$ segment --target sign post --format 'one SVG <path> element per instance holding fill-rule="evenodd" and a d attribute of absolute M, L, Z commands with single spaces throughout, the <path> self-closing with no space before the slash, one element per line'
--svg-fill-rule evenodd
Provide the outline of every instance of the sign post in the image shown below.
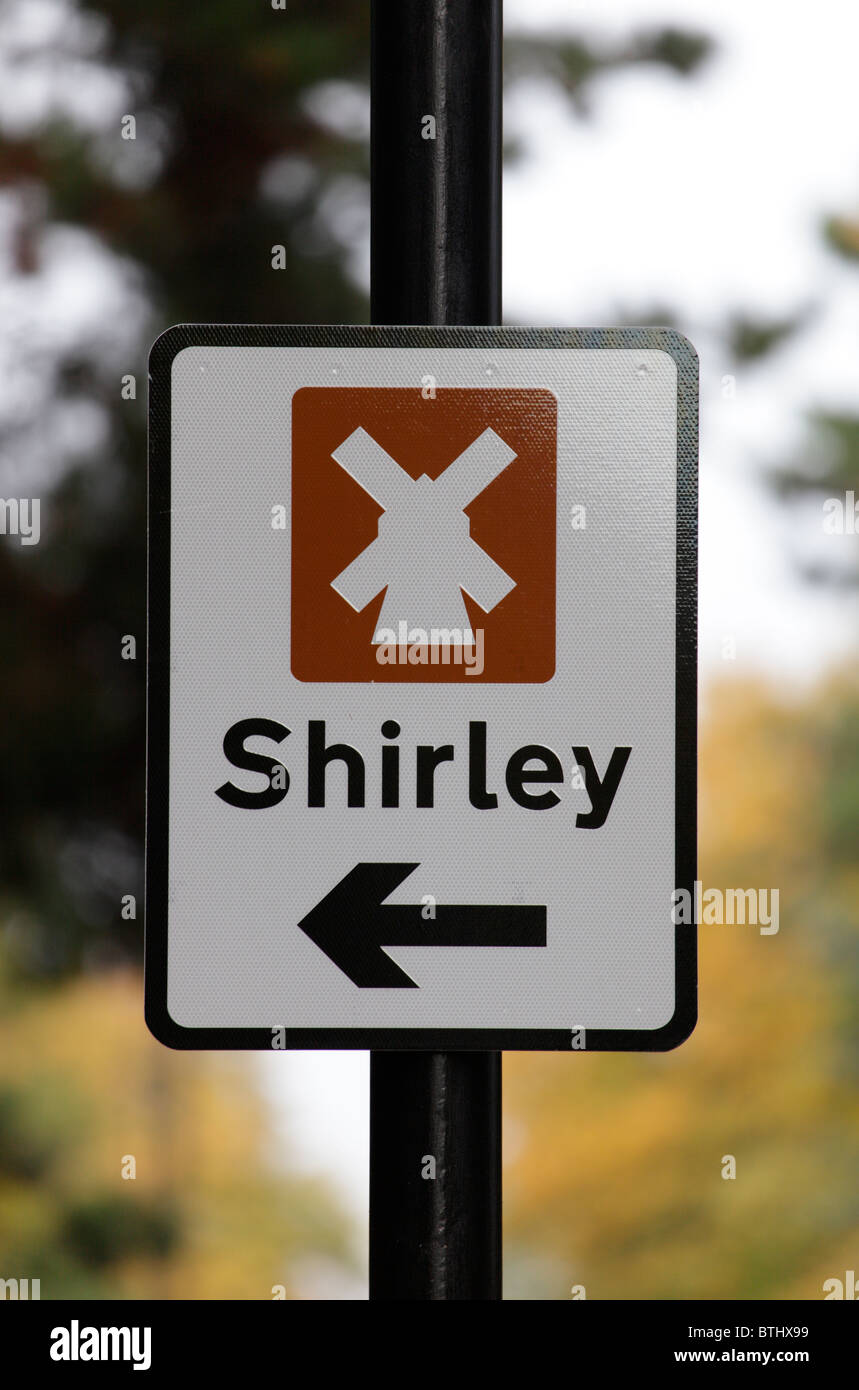
<path fill-rule="evenodd" d="M 371 223 L 372 318 L 378 324 L 497 324 L 501 313 L 502 0 L 372 0 Z M 497 1052 L 375 1052 L 371 1054 L 370 1143 L 370 1298 L 380 1300 L 491 1300 L 501 1298 L 501 1053 Z"/>
<path fill-rule="evenodd" d="M 186 325 L 168 329 L 150 352 L 150 429 L 146 935 L 146 1019 L 157 1038 L 174 1048 L 350 1048 L 371 1050 L 371 1298 L 379 1300 L 500 1299 L 500 1051 L 666 1050 L 688 1037 L 696 1018 L 696 940 L 681 905 L 696 883 L 697 357 L 672 329 L 499 328 L 500 6 L 493 0 L 375 0 L 373 21 L 373 327 Z"/>

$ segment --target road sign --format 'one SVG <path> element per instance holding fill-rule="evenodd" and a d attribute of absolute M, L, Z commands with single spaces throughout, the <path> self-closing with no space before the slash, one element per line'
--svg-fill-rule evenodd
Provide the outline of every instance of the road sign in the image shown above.
<path fill-rule="evenodd" d="M 151 352 L 149 703 L 146 996 L 149 1027 L 172 1047 L 658 1050 L 682 1042 L 695 1023 L 695 929 L 672 922 L 673 893 L 695 884 L 697 359 L 686 339 L 667 329 L 177 327 L 162 335 Z"/>

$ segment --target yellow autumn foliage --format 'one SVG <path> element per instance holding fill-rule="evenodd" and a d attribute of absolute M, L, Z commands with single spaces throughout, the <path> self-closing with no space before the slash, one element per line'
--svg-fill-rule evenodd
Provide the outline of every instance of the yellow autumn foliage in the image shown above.
<path fill-rule="evenodd" d="M 572 1285 L 585 1285 L 587 1299 L 822 1298 L 822 1280 L 859 1266 L 859 1035 L 859 877 L 855 856 L 838 848 L 859 834 L 849 788 L 859 786 L 859 744 L 849 729 L 859 727 L 859 681 L 848 673 L 807 699 L 780 697 L 753 683 L 726 684 L 709 692 L 700 755 L 701 798 L 699 875 L 705 887 L 778 888 L 780 930 L 767 936 L 750 924 L 700 926 L 700 1022 L 690 1040 L 670 1054 L 510 1054 L 505 1057 L 505 1189 L 506 1297 L 568 1299 Z M 721 1176 L 727 1155 L 735 1157 L 736 1179 Z"/>
<path fill-rule="evenodd" d="M 270 1149 L 271 1122 L 261 1101 L 253 1056 L 170 1052 L 153 1039 L 143 1024 L 141 979 L 134 971 L 93 975 L 38 994 L 25 994 L 0 1022 L 0 1096 L 24 1097 L 23 1150 L 0 1155 L 0 1259 L 7 1277 L 41 1277 L 41 1299 L 68 1297 L 271 1299 L 273 1286 L 282 1285 L 290 1299 L 300 1292 L 302 1262 L 309 1259 L 349 1268 L 349 1226 L 322 1182 L 293 1176 Z M 130 1157 L 137 1175 L 123 1178 Z"/>

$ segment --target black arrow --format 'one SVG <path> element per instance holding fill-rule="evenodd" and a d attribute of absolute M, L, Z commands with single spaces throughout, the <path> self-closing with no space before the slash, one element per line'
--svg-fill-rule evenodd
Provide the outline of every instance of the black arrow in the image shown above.
<path fill-rule="evenodd" d="M 385 946 L 487 946 L 546 947 L 546 906 L 519 906 L 438 905 L 434 921 L 422 918 L 420 905 L 385 904 L 384 900 L 420 865 L 415 863 L 358 863 L 297 925 L 359 988 L 418 988 L 417 984 L 381 949 Z"/>

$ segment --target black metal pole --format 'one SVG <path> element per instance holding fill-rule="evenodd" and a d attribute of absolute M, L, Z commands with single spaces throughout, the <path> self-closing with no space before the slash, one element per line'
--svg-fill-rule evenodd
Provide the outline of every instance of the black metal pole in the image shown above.
<path fill-rule="evenodd" d="M 372 9 L 372 321 L 387 324 L 493 324 L 501 320 L 501 84 L 502 0 L 373 0 Z M 374 1300 L 492 1300 L 501 1298 L 501 1057 L 499 1053 L 377 1053 L 371 1054 L 370 1195 L 370 1297 Z"/>
<path fill-rule="evenodd" d="M 371 257 L 373 322 L 391 324 L 491 324 L 500 322 L 501 297 L 502 0 L 373 0 L 372 9 Z M 435 121 L 435 138 L 427 138 L 425 116 Z"/>

